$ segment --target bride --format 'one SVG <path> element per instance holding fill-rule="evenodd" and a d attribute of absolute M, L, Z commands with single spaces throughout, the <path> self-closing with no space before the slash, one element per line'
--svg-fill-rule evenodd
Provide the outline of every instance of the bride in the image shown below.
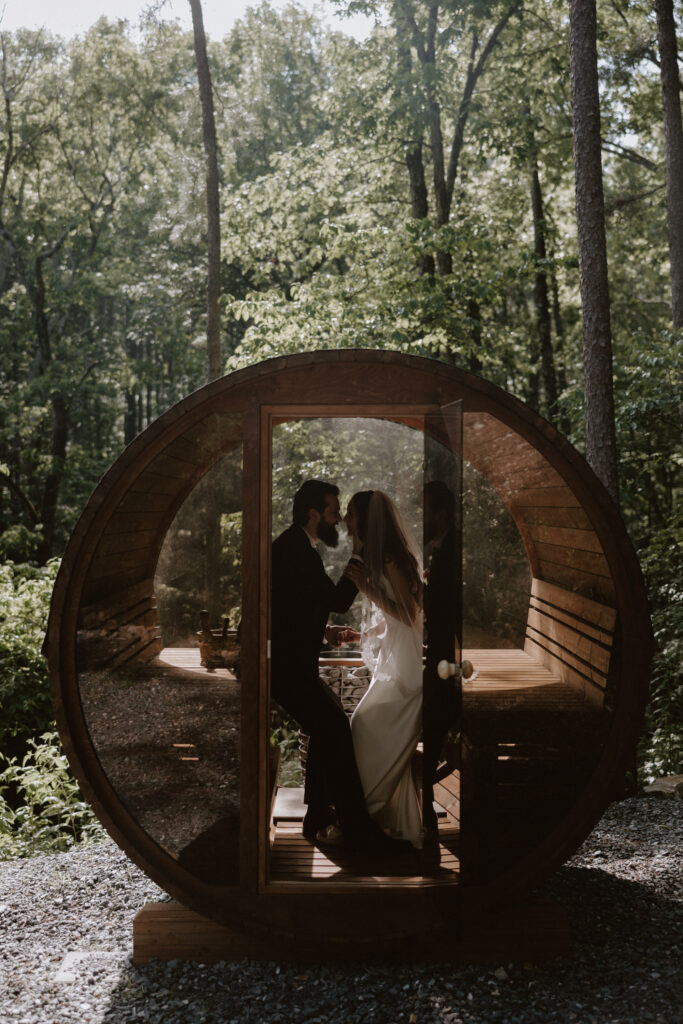
<path fill-rule="evenodd" d="M 421 804 L 411 772 L 411 760 L 420 736 L 422 720 L 422 589 L 420 552 L 410 536 L 393 501 L 382 491 L 361 491 L 352 496 L 345 518 L 348 531 L 353 540 L 355 557 L 345 570 L 363 595 L 362 627 L 360 636 L 363 658 L 372 672 L 370 687 L 352 715 L 351 728 L 355 755 L 369 813 L 381 827 L 419 848 L 422 844 Z"/>

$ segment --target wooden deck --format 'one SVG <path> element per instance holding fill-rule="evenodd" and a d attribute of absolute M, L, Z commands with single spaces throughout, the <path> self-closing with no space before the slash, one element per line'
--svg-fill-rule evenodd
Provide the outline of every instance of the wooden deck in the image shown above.
<path fill-rule="evenodd" d="M 438 836 L 428 838 L 422 850 L 409 850 L 383 861 L 357 857 L 342 848 L 319 848 L 302 836 L 301 828 L 304 811 L 301 790 L 279 789 L 271 825 L 271 841 L 268 874 L 269 885 L 286 892 L 307 891 L 318 886 L 328 891 L 344 891 L 347 887 L 394 885 L 413 887 L 458 883 L 461 872 L 461 817 L 460 774 L 457 770 L 436 785 L 435 795 L 439 820 Z M 462 652 L 475 666 L 476 678 L 463 682 L 463 719 L 473 731 L 475 757 L 484 752 L 488 741 L 494 741 L 494 748 L 486 753 L 498 774 L 518 767 L 509 742 L 499 749 L 495 747 L 497 732 L 492 723 L 528 719 L 531 723 L 559 717 L 566 722 L 565 714 L 591 708 L 578 688 L 564 682 L 526 652 L 518 649 L 469 649 Z M 158 657 L 171 671 L 217 683 L 235 678 L 229 671 L 220 668 L 210 672 L 201 667 L 197 648 L 165 648 Z M 486 805 L 485 820 L 499 820 L 503 809 L 509 818 L 504 846 L 510 851 L 510 830 L 522 825 L 517 802 L 499 790 L 495 805 L 478 782 L 477 801 Z M 490 859 L 495 862 L 506 853 L 492 837 Z M 524 802 L 529 803 L 529 789 L 524 787 Z M 467 829 L 471 831 L 474 822 L 469 813 Z"/>
<path fill-rule="evenodd" d="M 577 706 L 583 704 L 583 694 L 575 687 L 561 681 L 547 668 L 521 649 L 463 649 L 463 658 L 471 661 L 477 674 L 475 679 L 463 681 L 463 700 L 469 705 L 494 703 L 511 704 L 555 704 L 568 702 Z"/>
<path fill-rule="evenodd" d="M 515 702 L 552 703 L 569 701 L 578 704 L 583 703 L 583 696 L 577 688 L 562 682 L 542 664 L 520 649 L 464 649 L 462 657 L 471 661 L 477 673 L 475 680 L 464 680 L 463 687 L 464 698 L 468 703 L 491 702 Z M 233 679 L 232 672 L 223 668 L 218 668 L 210 672 L 201 666 L 198 648 L 165 647 L 157 657 L 160 662 L 171 668 L 205 677 Z M 336 659 L 331 665 L 361 665 L 360 659 Z"/>
<path fill-rule="evenodd" d="M 307 890 L 312 884 L 321 883 L 328 892 L 331 887 L 396 885 L 429 886 L 457 881 L 459 869 L 457 849 L 459 833 L 451 824 L 440 827 L 438 837 L 426 842 L 422 850 L 407 849 L 404 853 L 388 858 L 370 858 L 353 855 L 342 847 L 320 849 L 301 835 L 301 822 L 281 822 L 276 825 L 270 860 L 270 884 L 295 889 L 303 885 Z"/>

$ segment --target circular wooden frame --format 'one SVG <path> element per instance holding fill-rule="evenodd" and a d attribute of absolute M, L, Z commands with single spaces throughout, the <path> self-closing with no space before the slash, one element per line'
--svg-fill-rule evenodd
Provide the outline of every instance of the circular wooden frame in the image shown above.
<path fill-rule="evenodd" d="M 421 933 L 442 923 L 446 908 L 472 914 L 493 904 L 520 898 L 575 851 L 620 789 L 635 746 L 647 698 L 652 642 L 646 596 L 638 562 L 617 510 L 584 459 L 551 425 L 516 399 L 485 380 L 433 360 L 389 352 L 346 350 L 318 352 L 269 360 L 214 381 L 177 404 L 142 433 L 122 454 L 93 493 L 70 540 L 55 586 L 48 632 L 48 652 L 52 689 L 59 730 L 75 776 L 112 837 L 146 873 L 180 902 L 212 918 L 258 932 L 294 934 L 291 907 L 296 897 L 301 914 L 324 922 L 325 935 L 342 939 L 357 936 L 359 919 L 364 940 Z M 612 670 L 617 698 L 601 754 L 587 785 L 560 824 L 527 855 L 488 883 L 412 890 L 389 885 L 372 893 L 377 909 L 369 927 L 368 891 L 347 893 L 342 901 L 334 891 L 292 894 L 273 891 L 265 875 L 265 726 L 267 686 L 257 684 L 265 669 L 268 546 L 257 521 L 243 535 L 243 561 L 258 569 L 244 589 L 244 617 L 259 625 L 243 641 L 245 670 L 253 675 L 242 714 L 241 786 L 253 796 L 243 800 L 240 885 L 224 888 L 207 885 L 187 872 L 142 830 L 126 809 L 104 773 L 90 739 L 79 697 L 76 646 L 79 610 L 93 593 L 151 582 L 163 539 L 179 506 L 202 475 L 235 441 L 235 416 L 243 423 L 245 508 L 259 509 L 266 496 L 260 461 L 267 446 L 264 433 L 273 416 L 352 414 L 400 418 L 407 421 L 461 399 L 466 423 L 464 454 L 498 491 L 513 516 L 525 544 L 533 577 L 612 606 L 617 611 Z M 173 459 L 176 473 L 162 498 L 150 504 L 151 539 L 143 554 L 128 558 L 119 550 L 116 571 L 107 570 L 106 539 L 117 514 L 146 493 L 148 481 Z M 572 548 L 566 539 L 576 527 L 579 523 L 585 547 Z M 559 525 L 556 512 L 544 522 L 543 508 L 565 509 L 567 526 Z"/>

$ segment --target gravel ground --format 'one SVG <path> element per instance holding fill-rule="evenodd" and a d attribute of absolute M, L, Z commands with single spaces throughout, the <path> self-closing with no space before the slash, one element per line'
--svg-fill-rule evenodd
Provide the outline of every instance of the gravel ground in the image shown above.
<path fill-rule="evenodd" d="M 136 968 L 131 965 L 133 916 L 144 903 L 164 896 L 111 842 L 71 853 L 0 864 L 0 1021 L 4 1024 L 55 1024 L 139 1021 L 168 1024 L 292 1022 L 443 1024 L 552 1024 L 680 1024 L 683 1020 L 683 929 L 682 896 L 683 801 L 634 798 L 613 805 L 575 857 L 556 874 L 548 888 L 568 909 L 573 942 L 571 955 L 540 964 L 434 965 L 387 966 L 364 963 L 310 967 L 251 962 L 205 966 L 177 961 Z"/>

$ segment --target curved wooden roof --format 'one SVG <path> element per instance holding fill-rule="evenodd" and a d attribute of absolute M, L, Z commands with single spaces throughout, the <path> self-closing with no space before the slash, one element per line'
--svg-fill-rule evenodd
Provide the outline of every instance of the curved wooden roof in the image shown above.
<path fill-rule="evenodd" d="M 545 421 L 504 393 L 476 377 L 457 372 L 457 396 L 464 402 L 463 455 L 498 491 L 515 522 L 526 547 L 532 575 L 610 604 L 615 600 L 615 585 L 596 527 L 566 472 L 566 444 Z M 201 476 L 242 438 L 239 418 L 225 409 L 231 394 L 250 371 L 240 371 L 199 391 L 186 400 L 161 419 L 132 444 L 118 463 L 127 463 L 125 477 L 131 480 L 117 503 L 115 482 L 108 473 L 95 495 L 105 492 L 96 506 L 101 533 L 91 559 L 83 594 L 83 605 L 96 604 L 101 598 L 152 579 L 163 539 L 175 513 Z M 309 355 L 272 360 L 258 367 L 259 390 L 263 391 L 270 375 L 279 382 L 291 370 L 310 365 Z M 356 366 L 359 355 L 387 367 L 401 366 L 406 358 L 392 353 L 317 353 L 321 366 L 333 356 L 335 365 Z M 455 373 L 437 362 L 410 357 L 411 366 L 425 364 L 437 387 L 442 374 L 452 380 Z M 354 404 L 381 401 L 383 392 L 375 386 L 366 398 L 358 387 L 353 388 Z M 582 479 L 592 473 L 572 449 L 570 467 L 580 466 Z M 548 437 L 558 446 L 541 451 L 537 444 Z M 524 435 L 513 421 L 523 409 Z M 303 407 L 310 396 L 307 389 L 296 394 Z M 385 393 L 395 402 L 392 388 Z"/>

